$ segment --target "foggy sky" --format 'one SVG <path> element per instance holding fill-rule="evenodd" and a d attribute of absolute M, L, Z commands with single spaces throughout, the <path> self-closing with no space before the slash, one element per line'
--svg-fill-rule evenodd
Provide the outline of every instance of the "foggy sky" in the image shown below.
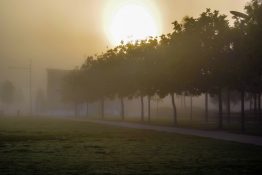
<path fill-rule="evenodd" d="M 45 88 L 45 69 L 49 67 L 54 68 L 71 69 L 81 64 L 86 56 L 105 51 L 107 46 L 110 46 L 110 42 L 106 36 L 104 31 L 103 24 L 105 4 L 118 1 L 116 0 L 0 0 L 0 81 L 6 79 L 10 79 L 16 84 L 25 84 L 27 80 L 27 72 L 20 70 L 11 70 L 7 68 L 10 66 L 27 66 L 31 58 L 33 65 L 33 75 L 34 89 Z M 228 14 L 230 10 L 235 10 L 242 11 L 247 0 L 143 0 L 149 3 L 153 3 L 159 11 L 163 33 L 167 33 L 172 31 L 172 27 L 171 23 L 175 20 L 180 20 L 186 15 L 193 16 L 197 16 L 208 7 L 214 10 L 219 10 L 223 13 Z"/>

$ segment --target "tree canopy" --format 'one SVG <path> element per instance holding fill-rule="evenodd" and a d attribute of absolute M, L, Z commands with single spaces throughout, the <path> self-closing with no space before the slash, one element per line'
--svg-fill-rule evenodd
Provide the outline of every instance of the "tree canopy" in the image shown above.
<path fill-rule="evenodd" d="M 126 98 L 152 96 L 156 94 L 161 97 L 177 94 L 188 94 L 196 96 L 206 92 L 219 95 L 223 89 L 235 90 L 244 92 L 261 94 L 262 84 L 262 53 L 261 49 L 262 43 L 262 8 L 261 1 L 257 0 L 253 0 L 245 6 L 246 17 L 234 16 L 234 26 L 230 26 L 226 15 L 220 14 L 219 11 L 213 11 L 209 9 L 202 13 L 196 18 L 187 16 L 180 22 L 177 21 L 173 22 L 173 32 L 169 34 L 158 37 L 150 37 L 144 40 L 136 41 L 122 44 L 101 54 L 87 58 L 83 65 L 78 69 L 73 71 L 67 78 L 68 79 L 65 94 L 65 98 L 75 101 L 87 101 L 91 102 L 106 98 Z M 176 124 L 176 110 L 175 101 L 172 99 L 174 111 L 174 120 Z"/>

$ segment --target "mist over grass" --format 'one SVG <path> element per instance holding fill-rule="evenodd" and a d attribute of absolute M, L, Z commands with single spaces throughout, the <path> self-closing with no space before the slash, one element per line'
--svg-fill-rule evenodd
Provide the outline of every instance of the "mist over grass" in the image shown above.
<path fill-rule="evenodd" d="M 1 174 L 104 174 L 219 174 L 256 174 L 262 170 L 262 147 L 203 138 L 143 130 L 128 129 L 92 124 L 86 122 L 67 119 L 47 119 L 25 118 L 0 118 L 0 170 Z"/>

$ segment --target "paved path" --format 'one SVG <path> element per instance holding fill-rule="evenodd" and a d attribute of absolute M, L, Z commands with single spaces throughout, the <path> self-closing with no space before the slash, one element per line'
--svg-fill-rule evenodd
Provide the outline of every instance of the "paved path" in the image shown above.
<path fill-rule="evenodd" d="M 160 126 L 141 124 L 125 122 L 108 121 L 94 120 L 86 120 L 89 122 L 99 124 L 114 126 L 127 128 L 142 129 L 157 131 L 163 132 L 176 133 L 186 135 L 190 135 L 202 137 L 217 139 L 222 140 L 237 142 L 242 143 L 257 145 L 262 146 L 262 137 L 238 134 L 229 133 L 224 131 L 209 131 L 193 129 L 180 128 L 174 127 Z"/>

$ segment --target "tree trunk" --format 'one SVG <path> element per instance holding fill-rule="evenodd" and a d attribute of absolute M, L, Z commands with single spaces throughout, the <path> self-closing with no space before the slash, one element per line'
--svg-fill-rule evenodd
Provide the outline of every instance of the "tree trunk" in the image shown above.
<path fill-rule="evenodd" d="M 193 115 L 192 117 L 193 113 L 193 99 L 191 94 L 190 97 L 190 119 L 192 122 L 193 119 Z"/>
<path fill-rule="evenodd" d="M 156 117 L 158 117 L 159 111 L 159 100 L 157 98 L 156 105 L 157 105 L 156 110 Z"/>
<path fill-rule="evenodd" d="M 173 93 L 169 94 L 171 95 L 172 104 L 173 110 L 173 114 L 174 124 L 176 127 L 177 123 L 177 113 L 176 106 L 175 102 L 174 95 Z"/>
<path fill-rule="evenodd" d="M 150 123 L 151 119 L 151 96 L 148 96 L 148 120 Z"/>
<path fill-rule="evenodd" d="M 180 105 L 182 109 L 183 106 L 183 96 L 181 95 L 179 95 L 180 99 Z"/>
<path fill-rule="evenodd" d="M 254 97 L 254 114 L 256 117 L 257 111 L 257 94 L 255 92 Z"/>
<path fill-rule="evenodd" d="M 186 98 L 185 94 L 183 94 L 184 106 L 185 110 L 186 108 Z"/>
<path fill-rule="evenodd" d="M 259 119 L 258 119 L 261 123 L 261 93 L 258 93 L 258 98 L 257 96 L 258 100 L 258 115 Z"/>
<path fill-rule="evenodd" d="M 90 103 L 86 102 L 86 117 L 89 117 L 89 104 Z"/>
<path fill-rule="evenodd" d="M 208 93 L 205 93 L 205 120 L 207 124 L 208 122 Z"/>
<path fill-rule="evenodd" d="M 75 116 L 77 119 L 78 115 L 78 105 L 76 101 L 74 104 L 74 110 Z"/>
<path fill-rule="evenodd" d="M 245 131 L 245 101 L 244 103 L 245 98 L 245 94 L 244 90 L 241 90 L 241 132 L 244 133 Z"/>
<path fill-rule="evenodd" d="M 230 90 L 228 90 L 227 95 L 227 123 L 229 124 L 231 121 L 231 105 L 230 100 L 231 102 L 230 98 L 231 98 Z"/>
<path fill-rule="evenodd" d="M 252 97 L 250 97 L 250 101 L 249 112 L 252 113 L 252 106 L 253 104 Z"/>
<path fill-rule="evenodd" d="M 101 99 L 101 118 L 104 119 L 104 99 Z"/>
<path fill-rule="evenodd" d="M 219 109 L 219 124 L 218 128 L 221 129 L 223 128 L 223 113 L 221 112 L 223 112 L 222 97 L 222 93 L 221 89 L 219 89 L 218 96 L 218 101 L 219 107 L 218 105 Z"/>
<path fill-rule="evenodd" d="M 144 100 L 143 96 L 140 96 L 141 106 L 141 121 L 144 121 Z"/>
<path fill-rule="evenodd" d="M 121 104 L 121 115 L 123 121 L 125 118 L 125 110 L 124 101 L 123 97 L 120 98 Z"/>

